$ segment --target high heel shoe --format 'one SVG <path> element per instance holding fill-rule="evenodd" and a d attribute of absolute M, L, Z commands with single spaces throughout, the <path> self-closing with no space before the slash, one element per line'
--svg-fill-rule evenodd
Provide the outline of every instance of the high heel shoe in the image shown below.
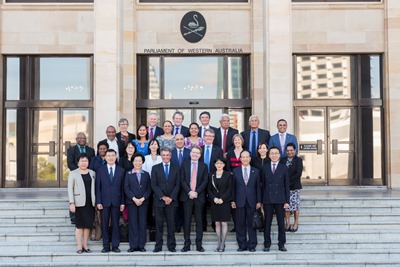
<path fill-rule="evenodd" d="M 285 228 L 285 231 L 288 232 L 292 232 L 292 229 L 290 225 L 289 226 L 288 228 Z"/>
<path fill-rule="evenodd" d="M 297 232 L 298 228 L 298 225 L 297 228 L 292 228 L 291 227 L 290 232 Z"/>
<path fill-rule="evenodd" d="M 215 252 L 219 252 L 220 251 L 220 247 L 218 247 L 213 251 Z"/>
<path fill-rule="evenodd" d="M 219 252 L 224 252 L 225 250 L 225 245 L 221 246 L 221 248 L 219 250 Z"/>

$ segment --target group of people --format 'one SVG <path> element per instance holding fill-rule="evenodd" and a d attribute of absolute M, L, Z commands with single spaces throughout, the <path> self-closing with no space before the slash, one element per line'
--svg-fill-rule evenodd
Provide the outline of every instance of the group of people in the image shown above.
<path fill-rule="evenodd" d="M 213 227 L 217 236 L 216 252 L 223 252 L 228 231 L 228 223 L 232 216 L 239 251 L 255 252 L 257 244 L 257 231 L 253 226 L 253 216 L 257 209 L 262 209 L 265 218 L 264 229 L 264 251 L 269 251 L 271 244 L 271 225 L 274 212 L 278 223 L 278 246 L 280 251 L 286 251 L 286 232 L 296 232 L 298 228 L 302 166 L 302 159 L 296 156 L 298 144 L 295 136 L 286 132 L 287 126 L 286 120 L 282 119 L 277 122 L 278 133 L 272 136 L 267 130 L 259 128 L 259 117 L 253 114 L 249 119 L 249 129 L 239 134 L 238 130 L 231 128 L 229 114 L 221 114 L 219 129 L 209 125 L 211 113 L 204 111 L 199 115 L 200 125 L 193 121 L 188 127 L 183 126 L 184 114 L 177 110 L 172 117 L 172 121 L 167 120 L 162 123 L 163 128 L 158 127 L 158 118 L 156 113 L 149 113 L 147 125 L 143 124 L 138 126 L 136 135 L 128 132 L 128 120 L 122 119 L 118 122 L 119 130 L 118 134 L 114 126 L 107 127 L 106 132 L 107 138 L 97 143 L 97 154 L 86 143 L 86 136 L 82 132 L 77 134 L 76 145 L 68 149 L 67 158 L 70 174 L 68 180 L 68 193 L 71 213 L 75 213 L 77 253 L 91 253 L 88 244 L 89 233 L 93 225 L 96 207 L 101 217 L 103 237 L 103 254 L 110 251 L 120 252 L 119 224 L 121 213 L 127 212 L 129 228 L 129 252 L 140 251 L 144 253 L 148 226 L 155 228 L 155 246 L 153 252 L 162 251 L 164 224 L 167 230 L 167 247 L 170 252 L 176 252 L 176 243 L 175 234 L 183 228 L 184 244 L 182 252 L 191 251 L 191 227 L 193 213 L 195 224 L 195 243 L 197 252 L 205 252 L 202 244 L 203 232 L 207 230 L 207 207 L 209 207 Z M 294 213 L 294 224 L 290 224 L 290 213 Z"/>

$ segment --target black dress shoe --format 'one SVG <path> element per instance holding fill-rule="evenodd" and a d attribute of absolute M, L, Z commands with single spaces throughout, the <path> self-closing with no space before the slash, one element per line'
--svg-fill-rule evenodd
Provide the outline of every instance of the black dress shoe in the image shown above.
<path fill-rule="evenodd" d="M 121 251 L 118 247 L 114 247 L 113 249 L 112 247 L 112 251 L 116 253 L 122 252 Z"/>
<path fill-rule="evenodd" d="M 270 251 L 270 247 L 264 247 L 263 251 L 265 252 L 269 252 Z"/>
<path fill-rule="evenodd" d="M 110 252 L 110 248 L 103 248 L 101 252 L 103 253 L 107 253 Z"/>
<path fill-rule="evenodd" d="M 201 245 L 197 245 L 199 246 L 196 246 L 196 250 L 199 252 L 204 252 L 205 251 L 203 247 Z"/>
<path fill-rule="evenodd" d="M 156 248 L 152 251 L 155 253 L 162 251 L 161 250 L 161 248 Z"/>
<path fill-rule="evenodd" d="M 185 252 L 190 251 L 190 246 L 184 246 L 181 250 L 181 252 Z"/>
<path fill-rule="evenodd" d="M 288 250 L 283 246 L 281 247 L 279 247 L 279 251 L 281 251 L 285 252 Z"/>
<path fill-rule="evenodd" d="M 88 247 L 87 249 L 83 248 L 83 250 L 82 248 L 83 252 L 88 253 L 92 253 L 92 252 Z"/>
<path fill-rule="evenodd" d="M 255 248 L 251 248 L 250 247 L 249 252 L 255 252 L 257 250 Z"/>
<path fill-rule="evenodd" d="M 240 252 L 246 251 L 248 249 L 242 248 L 238 248 L 237 251 Z"/>
<path fill-rule="evenodd" d="M 135 249 L 131 248 L 130 247 L 127 251 L 127 252 L 131 252 L 130 253 L 135 251 Z"/>
<path fill-rule="evenodd" d="M 176 252 L 176 249 L 174 248 L 169 249 L 170 252 Z"/>
<path fill-rule="evenodd" d="M 146 249 L 145 248 L 141 248 L 137 250 L 141 252 L 146 252 Z"/>
<path fill-rule="evenodd" d="M 298 228 L 298 226 L 295 230 L 295 228 L 291 228 L 290 231 L 291 232 L 297 232 Z"/>

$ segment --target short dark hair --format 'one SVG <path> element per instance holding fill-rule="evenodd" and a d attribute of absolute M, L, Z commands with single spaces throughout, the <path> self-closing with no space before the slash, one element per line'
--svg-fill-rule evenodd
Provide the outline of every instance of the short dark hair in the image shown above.
<path fill-rule="evenodd" d="M 199 118 L 203 115 L 205 114 L 208 115 L 209 118 L 211 118 L 211 116 L 209 112 L 208 111 L 204 111 L 200 113 Z"/>
<path fill-rule="evenodd" d="M 78 163 L 80 159 L 85 158 L 90 162 L 89 156 L 85 153 L 81 153 L 83 154 L 80 154 L 78 158 Z"/>
<path fill-rule="evenodd" d="M 294 150 L 296 150 L 296 145 L 293 143 L 288 143 L 285 148 L 289 147 L 289 146 L 293 147 Z"/>
<path fill-rule="evenodd" d="M 287 121 L 284 119 L 279 119 L 277 122 L 277 126 L 279 123 L 279 122 L 283 121 L 284 122 L 287 124 Z"/>
<path fill-rule="evenodd" d="M 217 161 L 221 161 L 222 162 L 226 165 L 226 161 L 227 162 L 225 158 L 221 157 L 218 157 L 213 161 L 214 165 Z"/>
<path fill-rule="evenodd" d="M 109 149 L 111 148 L 107 149 L 106 153 L 109 153 L 110 152 L 115 154 L 116 156 L 117 152 L 113 149 Z"/>
<path fill-rule="evenodd" d="M 142 158 L 143 164 L 145 162 L 145 158 L 143 154 L 139 153 L 134 153 L 132 157 L 131 156 L 131 161 L 133 164 L 134 159 L 138 157 Z"/>
<path fill-rule="evenodd" d="M 99 143 L 98 141 L 97 148 L 97 155 L 99 155 L 99 150 L 100 146 L 104 146 L 102 145 L 106 146 L 107 150 L 109 149 L 109 144 L 105 141 L 100 141 Z"/>

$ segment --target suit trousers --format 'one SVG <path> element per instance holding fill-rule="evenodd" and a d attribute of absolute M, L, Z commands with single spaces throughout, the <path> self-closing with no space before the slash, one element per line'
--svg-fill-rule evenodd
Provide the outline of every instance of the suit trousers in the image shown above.
<path fill-rule="evenodd" d="M 119 221 L 120 217 L 120 207 L 117 207 L 111 206 L 109 207 L 103 207 L 103 210 L 101 211 L 102 219 L 102 225 L 103 247 L 105 248 L 109 248 L 110 244 L 109 235 L 108 236 L 109 231 L 108 226 L 109 228 L 109 222 L 111 217 L 112 234 L 111 232 L 112 240 L 111 239 L 112 247 L 112 248 L 116 248 L 119 247 L 120 243 Z"/>
<path fill-rule="evenodd" d="M 163 244 L 163 233 L 164 221 L 166 221 L 167 225 L 167 245 L 168 249 L 175 249 L 176 247 L 175 230 L 174 220 L 176 215 L 176 207 L 172 207 L 167 205 L 168 206 L 162 207 L 156 207 L 154 208 L 155 212 L 156 228 L 156 241 L 155 248 L 161 249 Z"/>
<path fill-rule="evenodd" d="M 183 202 L 184 224 L 184 241 L 185 239 L 184 245 L 186 246 L 190 246 L 191 244 L 190 236 L 192 216 L 193 212 L 194 212 L 195 217 L 196 231 L 196 239 L 195 241 L 197 246 L 202 245 L 203 233 L 203 222 L 202 217 L 204 205 L 204 203 L 202 203 L 197 199 L 191 200 L 193 199 L 189 199 Z"/>
<path fill-rule="evenodd" d="M 283 247 L 286 242 L 286 238 L 285 227 L 284 217 L 285 211 L 283 207 L 285 203 L 282 203 L 278 204 L 263 204 L 264 214 L 265 218 L 264 231 L 264 247 L 270 247 L 271 245 L 271 227 L 273 216 L 274 210 L 276 215 L 278 226 L 278 245 L 279 247 Z"/>
<path fill-rule="evenodd" d="M 255 207 L 250 207 L 247 200 L 245 206 L 240 208 L 238 206 L 236 209 L 236 226 L 235 224 L 236 232 L 236 237 L 239 248 L 244 249 L 251 249 L 257 247 L 257 233 L 256 229 L 254 229 L 252 225 L 253 221 L 253 216 L 255 211 Z M 248 239 L 246 238 L 248 234 Z"/>
<path fill-rule="evenodd" d="M 128 212 L 129 234 L 129 244 L 130 248 L 134 249 L 138 249 L 145 248 L 146 243 L 147 239 L 146 235 L 147 231 L 147 215 L 148 205 L 144 205 L 138 206 L 136 204 L 128 205 Z"/>

